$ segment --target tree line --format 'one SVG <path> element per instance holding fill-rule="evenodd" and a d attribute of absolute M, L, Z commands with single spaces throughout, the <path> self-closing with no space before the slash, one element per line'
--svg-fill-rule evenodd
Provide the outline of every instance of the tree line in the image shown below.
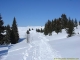
<path fill-rule="evenodd" d="M 77 28 L 78 25 L 80 25 L 80 20 L 78 23 L 77 19 L 73 19 L 69 18 L 71 17 L 67 18 L 66 14 L 62 14 L 61 17 L 57 18 L 56 18 L 53 20 L 49 20 L 46 22 L 43 30 L 41 29 L 36 29 L 37 32 L 43 32 L 45 36 L 46 35 L 50 35 L 48 36 L 52 35 L 53 30 L 54 31 L 58 34 L 60 32 L 62 32 L 62 29 L 65 29 L 68 35 L 68 37 L 70 37 L 74 35 L 75 34 L 74 29 L 75 26 Z"/>
<path fill-rule="evenodd" d="M 16 18 L 14 16 L 13 21 L 11 28 L 9 24 L 6 26 L 4 26 L 4 22 L 3 22 L 1 14 L 0 15 L 0 45 L 7 44 L 11 44 L 9 43 L 14 44 L 18 43 L 19 37 L 18 30 L 16 22 Z"/>
<path fill-rule="evenodd" d="M 36 29 L 37 33 L 38 32 L 44 33 L 44 35 L 50 35 L 48 36 L 52 35 L 53 30 L 54 31 L 58 34 L 60 32 L 62 32 L 62 29 L 65 29 L 68 35 L 68 37 L 70 37 L 74 35 L 75 34 L 74 29 L 75 26 L 77 28 L 78 25 L 80 25 L 80 20 L 78 23 L 77 19 L 73 19 L 69 18 L 71 17 L 67 18 L 66 14 L 62 14 L 61 16 L 62 17 L 56 18 L 53 20 L 48 20 L 45 24 L 44 29 L 40 28 L 42 29 Z M 16 19 L 14 16 L 12 26 L 9 25 L 9 24 L 6 26 L 4 26 L 4 22 L 3 22 L 1 14 L 0 15 L 0 45 L 5 44 L 11 44 L 9 43 L 14 44 L 18 43 L 19 37 L 17 25 L 16 20 Z M 30 28 L 27 32 L 27 34 L 31 34 L 28 32 L 31 30 Z M 33 31 L 33 28 L 32 29 Z"/>

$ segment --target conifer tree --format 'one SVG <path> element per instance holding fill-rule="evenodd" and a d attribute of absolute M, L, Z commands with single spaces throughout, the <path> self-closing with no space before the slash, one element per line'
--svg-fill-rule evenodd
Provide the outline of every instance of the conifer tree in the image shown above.
<path fill-rule="evenodd" d="M 37 31 L 37 32 L 41 32 L 39 28 Z"/>
<path fill-rule="evenodd" d="M 79 24 L 80 26 L 80 22 L 79 20 Z"/>
<path fill-rule="evenodd" d="M 44 29 L 44 35 L 48 35 L 48 29 L 47 24 L 46 22 Z"/>
<path fill-rule="evenodd" d="M 52 31 L 54 31 L 54 21 L 52 19 Z"/>
<path fill-rule="evenodd" d="M 49 19 L 48 21 L 45 25 L 44 30 L 44 34 L 47 35 L 49 34 L 49 36 L 52 35 L 53 28 L 52 27 L 52 23 Z"/>
<path fill-rule="evenodd" d="M 52 23 L 49 19 L 48 21 L 48 32 L 49 36 L 52 35 Z"/>
<path fill-rule="evenodd" d="M 53 24 L 54 31 L 56 31 L 56 26 L 57 28 L 56 23 L 57 25 L 57 19 L 54 19 L 54 23 L 53 21 L 54 25 Z"/>
<path fill-rule="evenodd" d="M 64 14 L 61 15 L 62 24 L 62 28 L 66 28 L 67 26 L 67 24 L 68 20 L 66 15 Z"/>
<path fill-rule="evenodd" d="M 14 34 L 11 35 L 13 35 L 13 39 L 12 40 L 14 39 L 14 42 L 17 43 L 18 43 L 19 37 L 18 30 L 16 22 L 16 18 L 14 16 L 12 27 L 12 31 L 10 32 Z"/>
<path fill-rule="evenodd" d="M 73 19 L 71 20 L 74 26 L 75 28 L 76 26 L 75 25 L 75 21 Z"/>
<path fill-rule="evenodd" d="M 41 28 L 40 32 L 43 33 L 44 31 L 45 30 Z"/>
<path fill-rule="evenodd" d="M 16 44 L 16 41 L 14 31 L 11 29 L 10 37 L 11 43 L 12 44 Z"/>
<path fill-rule="evenodd" d="M 55 31 L 58 35 L 59 31 L 60 33 L 62 29 L 61 28 L 61 24 L 60 20 L 62 19 L 59 18 L 58 20 L 57 18 L 56 25 Z"/>
<path fill-rule="evenodd" d="M 40 29 L 36 29 L 36 32 L 41 32 L 41 30 Z"/>
<path fill-rule="evenodd" d="M 5 44 L 9 44 L 11 42 L 10 39 L 10 31 L 11 33 L 10 29 L 10 25 L 7 25 L 6 30 L 6 36 L 5 34 L 4 40 Z"/>
<path fill-rule="evenodd" d="M 75 21 L 75 26 L 77 29 L 78 24 L 76 18 Z"/>
<path fill-rule="evenodd" d="M 5 29 L 3 25 L 4 23 L 2 19 L 1 14 L 0 15 L 0 43 L 1 45 L 4 44 L 4 39 L 3 41 L 4 35 L 3 36 L 2 32 L 3 34 Z"/>
<path fill-rule="evenodd" d="M 74 24 L 70 18 L 69 19 L 68 24 L 68 28 L 66 29 L 68 36 L 69 37 L 73 36 L 74 32 Z"/>
<path fill-rule="evenodd" d="M 42 27 L 40 32 L 42 33 L 43 32 Z"/>

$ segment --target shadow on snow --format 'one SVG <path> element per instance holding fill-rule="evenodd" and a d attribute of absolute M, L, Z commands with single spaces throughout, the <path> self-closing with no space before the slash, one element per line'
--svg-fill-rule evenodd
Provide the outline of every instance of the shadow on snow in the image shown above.
<path fill-rule="evenodd" d="M 18 42 L 21 42 L 25 39 L 27 38 L 20 38 Z"/>
<path fill-rule="evenodd" d="M 5 55 L 8 53 L 8 50 L 4 50 L 0 51 L 0 56 Z"/>

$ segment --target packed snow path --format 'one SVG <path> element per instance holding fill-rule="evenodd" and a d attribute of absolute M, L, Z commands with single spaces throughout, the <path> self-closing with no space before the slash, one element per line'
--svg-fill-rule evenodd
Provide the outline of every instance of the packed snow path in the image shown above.
<path fill-rule="evenodd" d="M 54 50 L 50 47 L 50 45 L 47 43 L 47 41 L 50 41 L 48 39 L 39 34 L 37 34 L 37 33 L 33 36 L 31 38 L 33 41 L 29 43 L 29 48 L 23 53 L 24 55 L 23 55 L 23 60 L 53 60 L 54 58 L 60 58 L 61 57 L 60 54 L 58 53 L 58 51 L 56 51 L 55 49 Z M 36 36 L 35 36 L 36 35 Z M 35 36 L 35 37 L 34 36 Z"/>
<path fill-rule="evenodd" d="M 22 41 L 16 44 L 11 46 L 10 48 L 9 46 L 9 50 L 7 56 L 6 55 L 5 59 L 1 59 L 4 60 L 54 60 L 54 58 L 61 58 L 61 56 L 57 50 L 53 49 L 52 48 L 49 44 L 48 42 L 49 40 L 47 38 L 40 34 L 35 32 L 36 31 L 32 31 L 30 34 L 30 43 L 27 43 L 27 40 L 25 39 Z"/>

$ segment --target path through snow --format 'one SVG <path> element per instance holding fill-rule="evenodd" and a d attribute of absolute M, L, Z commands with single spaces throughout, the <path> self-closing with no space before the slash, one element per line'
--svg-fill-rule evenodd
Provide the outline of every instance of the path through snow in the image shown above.
<path fill-rule="evenodd" d="M 37 39 L 30 43 L 29 46 L 30 46 L 29 49 L 28 49 L 23 53 L 24 55 L 23 56 L 23 60 L 53 60 L 55 58 L 61 58 L 61 55 L 57 52 L 59 51 L 54 50 L 56 49 L 53 50 L 47 41 L 50 41 L 45 37 L 41 36 L 41 35 L 36 33 L 34 36 L 38 38 Z M 34 37 L 33 38 L 34 40 Z"/>
<path fill-rule="evenodd" d="M 34 31 L 30 33 L 30 43 L 27 43 L 26 40 L 27 39 L 25 39 L 19 43 L 16 44 L 9 48 L 9 50 L 7 56 L 6 55 L 5 59 L 1 59 L 4 60 L 54 60 L 54 58 L 61 58 L 61 56 L 57 50 L 53 49 L 52 48 L 49 44 L 48 42 L 49 40 L 44 36 L 40 34 L 35 32 L 36 31 Z"/>

